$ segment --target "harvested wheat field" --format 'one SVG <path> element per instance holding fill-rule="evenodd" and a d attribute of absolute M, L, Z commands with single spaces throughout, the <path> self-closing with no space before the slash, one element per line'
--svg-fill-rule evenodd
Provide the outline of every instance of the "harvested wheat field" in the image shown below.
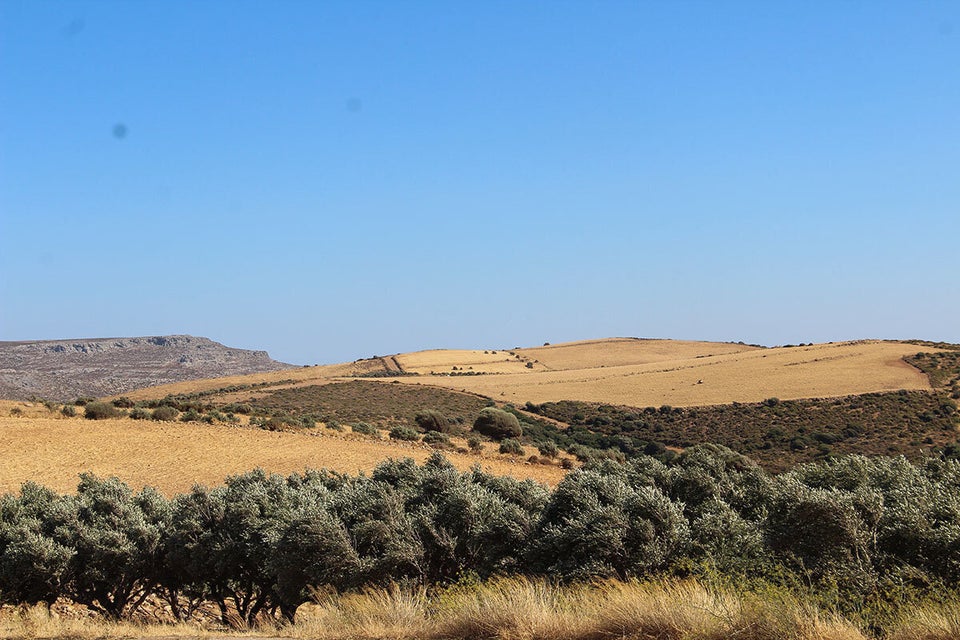
<path fill-rule="evenodd" d="M 758 402 L 771 397 L 790 399 L 840 396 L 901 389 L 918 390 L 931 388 L 926 375 L 902 361 L 902 357 L 925 349 L 909 344 L 875 341 L 864 341 L 783 348 L 757 349 L 737 345 L 667 341 L 639 341 L 638 349 L 619 339 L 580 344 L 518 351 L 555 370 L 529 370 L 525 373 L 467 376 L 439 376 L 400 378 L 403 383 L 417 382 L 446 386 L 514 403 L 574 400 L 636 406 L 698 406 L 744 402 Z M 621 363 L 646 356 L 647 362 L 632 364 Z M 644 351 L 648 345 L 657 350 Z"/>
<path fill-rule="evenodd" d="M 140 390 L 126 394 L 135 400 L 221 389 L 232 386 L 248 387 L 237 395 L 220 397 L 221 401 L 236 401 L 257 392 L 250 386 L 261 385 L 267 390 L 323 384 L 358 376 L 388 372 L 410 374 L 389 378 L 390 382 L 439 386 L 514 403 L 574 400 L 636 406 L 697 406 L 760 401 L 772 397 L 793 399 L 842 396 L 901 389 L 924 390 L 932 388 L 925 374 L 902 361 L 903 356 L 936 349 L 903 343 L 883 341 L 860 341 L 762 349 L 744 344 L 625 338 L 610 338 L 530 348 L 499 350 L 432 350 L 369 359 L 337 365 L 316 366 L 264 374 L 186 382 Z"/>
<path fill-rule="evenodd" d="M 321 436 L 304 433 L 274 432 L 247 427 L 118 419 L 95 421 L 78 418 L 22 417 L 0 417 L 0 493 L 16 491 L 22 482 L 31 480 L 62 492 L 75 491 L 79 473 L 89 471 L 102 476 L 115 475 L 133 487 L 154 486 L 169 495 L 188 490 L 193 484 L 218 485 L 227 476 L 260 467 L 269 472 L 285 474 L 309 468 L 325 468 L 347 473 L 368 472 L 384 459 L 409 457 L 423 463 L 434 450 L 422 445 L 413 445 L 355 435 L 333 435 L 325 429 Z M 566 472 L 556 466 L 530 464 L 493 454 L 480 456 L 448 452 L 447 458 L 461 470 L 477 464 L 493 473 L 556 484 Z"/>

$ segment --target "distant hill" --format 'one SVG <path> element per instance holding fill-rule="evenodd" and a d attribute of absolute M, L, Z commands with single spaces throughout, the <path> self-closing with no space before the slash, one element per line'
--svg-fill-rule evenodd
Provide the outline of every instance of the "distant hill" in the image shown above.
<path fill-rule="evenodd" d="M 277 371 L 294 367 L 270 358 L 267 352 L 231 348 L 207 338 L 184 335 L 167 336 L 4 342 L 0 342 L 0 398 L 23 399 L 34 397 L 63 401 L 82 396 L 96 397 L 119 394 L 130 390 L 191 380 Z"/>
<path fill-rule="evenodd" d="M 933 355 L 943 350 L 939 347 L 874 340 L 761 348 L 745 344 L 629 338 L 611 338 L 525 348 L 463 350 L 433 350 L 371 358 L 350 363 L 303 368 L 281 373 L 192 381 L 132 392 L 131 399 L 158 398 L 168 394 L 206 393 L 232 387 L 228 402 L 248 399 L 251 386 L 259 387 L 254 395 L 263 396 L 278 387 L 318 385 L 360 377 L 390 383 L 438 387 L 487 397 L 499 403 L 525 404 L 572 400 L 636 407 L 668 405 L 682 407 L 721 405 L 733 402 L 760 402 L 771 397 L 782 399 L 822 398 L 901 390 L 932 390 L 931 381 L 922 368 L 932 368 L 934 361 L 916 360 L 918 351 Z M 916 366 L 904 362 L 906 355 L 915 359 Z"/>

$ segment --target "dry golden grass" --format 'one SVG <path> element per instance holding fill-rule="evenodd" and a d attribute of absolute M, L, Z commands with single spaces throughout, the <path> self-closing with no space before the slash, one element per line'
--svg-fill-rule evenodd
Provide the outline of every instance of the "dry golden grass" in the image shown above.
<path fill-rule="evenodd" d="M 467 371 L 491 373 L 523 373 L 529 371 L 525 366 L 525 360 L 519 359 L 508 351 L 458 350 L 430 350 L 397 355 L 397 360 L 405 371 L 426 375 L 432 372 L 438 373 L 450 373 L 453 367 Z"/>
<path fill-rule="evenodd" d="M 946 604 L 920 606 L 904 615 L 899 624 L 895 625 L 889 636 L 889 640 L 957 640 L 960 636 L 960 601 Z"/>
<path fill-rule="evenodd" d="M 746 596 L 704 586 L 694 581 L 634 582 L 609 582 L 561 587 L 540 579 L 511 578 L 494 580 L 479 586 L 456 587 L 431 595 L 421 588 L 402 589 L 396 586 L 372 589 L 356 594 L 319 596 L 317 604 L 301 607 L 296 625 L 259 629 L 259 635 L 321 640 L 475 640 L 479 639 L 542 640 L 660 639 L 665 640 L 865 640 L 866 636 L 848 621 L 786 596 Z M 6 616 L 0 625 L 4 637 L 55 637 L 92 638 L 212 636 L 209 632 L 187 626 L 142 626 L 99 622 L 50 619 L 41 608 Z M 932 640 L 936 635 L 903 636 L 912 640 Z"/>
<path fill-rule="evenodd" d="M 518 354 L 531 360 L 537 360 L 550 370 L 560 370 L 593 368 L 602 364 L 608 367 L 644 364 L 752 351 L 758 349 L 753 346 L 730 343 L 651 339 L 621 338 L 612 338 L 597 340 L 588 340 L 517 350 Z"/>
<path fill-rule="evenodd" d="M 501 401 L 518 403 L 575 400 L 635 406 L 694 406 L 761 401 L 770 397 L 789 399 L 842 396 L 899 389 L 930 389 L 928 377 L 902 361 L 902 356 L 935 349 L 885 341 L 861 341 L 786 348 L 760 349 L 740 344 L 616 338 L 512 350 L 432 350 L 394 356 L 404 369 L 422 375 L 389 379 L 407 384 L 433 385 L 475 393 Z M 170 393 L 190 393 L 233 385 L 294 380 L 285 387 L 321 384 L 359 373 L 385 368 L 379 359 L 359 362 L 297 369 L 270 373 L 181 383 L 127 393 L 133 399 L 158 398 Z M 428 373 L 449 373 L 454 366 L 467 372 L 485 372 L 490 375 L 466 376 L 432 375 Z M 237 393 L 230 399 L 241 399 L 257 394 L 255 389 Z M 535 362 L 533 370 L 525 366 Z"/>
<path fill-rule="evenodd" d="M 770 397 L 785 399 L 841 396 L 899 389 L 931 389 L 927 377 L 901 360 L 902 356 L 918 352 L 917 345 L 871 341 L 743 351 L 712 356 L 698 355 L 638 364 L 498 375 L 457 377 L 401 378 L 401 382 L 417 381 L 464 390 L 515 403 L 576 400 L 635 406 L 699 406 L 735 402 L 758 402 Z M 575 359 L 557 360 L 569 367 Z M 602 351 L 609 347 L 597 345 L 596 350 Z"/>
<path fill-rule="evenodd" d="M 62 492 L 75 491 L 79 472 L 90 471 L 102 476 L 115 475 L 134 487 L 154 486 L 168 495 L 188 490 L 194 484 L 219 485 L 227 475 L 241 473 L 257 467 L 273 472 L 285 474 L 309 468 L 325 468 L 348 473 L 367 472 L 386 458 L 410 457 L 422 463 L 434 450 L 424 446 L 370 438 L 352 434 L 334 435 L 324 429 L 321 436 L 304 433 L 271 432 L 253 428 L 193 423 L 171 423 L 123 419 L 95 421 L 80 418 L 0 417 L 0 492 L 17 491 L 22 482 L 32 480 Z M 467 469 L 476 464 L 494 473 L 523 479 L 530 478 L 553 485 L 561 479 L 565 471 L 556 466 L 529 464 L 499 456 L 489 443 L 483 456 L 445 453 L 450 461 L 460 469 Z"/>

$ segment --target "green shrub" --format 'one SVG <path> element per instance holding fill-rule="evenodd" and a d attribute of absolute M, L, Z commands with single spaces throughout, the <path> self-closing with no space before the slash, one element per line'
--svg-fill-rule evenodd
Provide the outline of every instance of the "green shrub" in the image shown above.
<path fill-rule="evenodd" d="M 114 418 L 118 417 L 120 413 L 117 408 L 111 404 L 104 402 L 93 402 L 85 405 L 84 417 L 88 419 L 96 420 Z"/>
<path fill-rule="evenodd" d="M 150 411 L 144 408 L 140 407 L 136 407 L 131 410 L 130 415 L 131 418 L 137 420 L 145 420 L 150 419 L 151 415 Z"/>
<path fill-rule="evenodd" d="M 434 410 L 425 410 L 416 414 L 414 419 L 419 428 L 424 431 L 429 432 L 431 431 L 436 432 L 448 433 L 450 426 L 450 421 L 445 415 L 438 411 Z"/>
<path fill-rule="evenodd" d="M 474 430 L 496 440 L 502 440 L 508 438 L 519 438 L 523 433 L 518 419 L 512 414 L 492 407 L 488 407 L 481 410 L 473 425 Z"/>
<path fill-rule="evenodd" d="M 115 399 L 110 403 L 115 407 L 125 409 L 133 408 L 135 405 L 134 401 L 124 396 L 122 396 Z"/>
<path fill-rule="evenodd" d="M 64 405 L 61 410 L 62 414 L 67 417 L 73 417 L 77 415 L 76 411 L 75 406 L 71 405 Z"/>
<path fill-rule="evenodd" d="M 188 422 L 199 421 L 201 416 L 196 410 L 191 408 L 181 414 L 179 418 L 181 422 Z"/>
<path fill-rule="evenodd" d="M 77 398 L 73 403 L 77 406 L 84 406 L 90 403 L 95 401 L 95 398 L 83 396 Z"/>
<path fill-rule="evenodd" d="M 364 422 L 360 422 L 355 424 L 351 426 L 352 432 L 364 435 L 376 436 L 380 434 L 379 433 L 378 429 L 372 425 Z"/>
<path fill-rule="evenodd" d="M 173 407 L 164 405 L 165 406 L 160 406 L 153 410 L 151 418 L 157 421 L 172 421 L 176 420 L 180 412 Z"/>
<path fill-rule="evenodd" d="M 503 440 L 500 444 L 499 451 L 502 454 L 517 455 L 519 456 L 524 454 L 524 450 L 520 442 L 511 438 Z"/>
<path fill-rule="evenodd" d="M 396 426 L 389 431 L 389 437 L 392 439 L 406 441 L 418 441 L 421 435 L 415 430 L 408 427 Z"/>
<path fill-rule="evenodd" d="M 422 442 L 438 449 L 452 449 L 452 444 L 448 435 L 437 431 L 429 431 L 422 437 Z"/>
<path fill-rule="evenodd" d="M 559 453 L 559 449 L 556 443 L 552 441 L 545 441 L 537 444 L 538 451 L 541 455 L 552 459 L 557 457 Z"/>
<path fill-rule="evenodd" d="M 249 404 L 233 403 L 234 404 L 229 404 L 222 407 L 223 411 L 238 414 L 244 415 L 248 415 L 252 413 L 253 409 Z"/>
<path fill-rule="evenodd" d="M 479 437 L 475 436 L 471 436 L 467 441 L 468 446 L 471 451 L 478 452 L 482 450 L 483 446 L 482 441 Z"/>

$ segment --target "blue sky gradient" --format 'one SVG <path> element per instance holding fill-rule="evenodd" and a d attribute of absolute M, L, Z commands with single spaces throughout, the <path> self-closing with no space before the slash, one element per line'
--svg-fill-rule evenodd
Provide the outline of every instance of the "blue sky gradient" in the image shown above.
<path fill-rule="evenodd" d="M 511 347 L 613 335 L 788 343 L 872 337 L 960 341 L 960 8 L 957 2 L 242 2 L 2 2 L 0 6 L 0 340 L 191 333 L 300 364 L 340 361 L 413 349 Z"/>

